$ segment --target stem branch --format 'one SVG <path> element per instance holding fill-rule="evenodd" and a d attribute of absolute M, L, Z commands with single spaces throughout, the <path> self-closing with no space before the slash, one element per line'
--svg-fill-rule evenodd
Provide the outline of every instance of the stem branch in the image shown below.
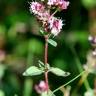
<path fill-rule="evenodd" d="M 69 84 L 75 80 L 79 77 L 82 76 L 82 73 L 83 75 L 85 71 L 82 72 L 74 78 L 65 84 L 59 87 L 52 92 L 54 93 L 63 87 L 64 87 Z"/>

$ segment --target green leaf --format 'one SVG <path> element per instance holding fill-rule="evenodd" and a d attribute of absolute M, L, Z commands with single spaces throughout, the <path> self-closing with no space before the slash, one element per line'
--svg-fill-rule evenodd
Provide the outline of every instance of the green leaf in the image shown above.
<path fill-rule="evenodd" d="M 89 90 L 88 91 L 84 93 L 84 96 L 94 96 L 95 93 L 94 90 L 91 89 Z"/>
<path fill-rule="evenodd" d="M 57 44 L 54 40 L 50 39 L 48 39 L 47 42 L 53 46 L 56 47 L 57 45 Z"/>
<path fill-rule="evenodd" d="M 38 61 L 40 69 L 43 70 L 45 69 L 45 64 L 41 61 L 40 60 Z"/>
<path fill-rule="evenodd" d="M 58 68 L 51 67 L 50 69 L 50 73 L 51 72 L 56 75 L 59 76 L 63 76 L 65 77 L 71 74 L 68 72 L 66 72 Z"/>
<path fill-rule="evenodd" d="M 50 68 L 50 64 L 47 63 L 46 66 L 49 71 Z"/>
<path fill-rule="evenodd" d="M 44 71 L 39 69 L 38 67 L 34 66 L 30 67 L 22 74 L 25 76 L 30 76 L 39 75 L 43 73 Z"/>
<path fill-rule="evenodd" d="M 39 32 L 42 34 L 40 35 L 47 35 L 49 33 L 44 31 L 43 32 L 42 27 Z"/>
<path fill-rule="evenodd" d="M 39 67 L 43 70 L 44 70 L 46 65 L 47 69 L 50 69 L 50 65 L 48 64 L 49 63 L 45 64 L 41 61 L 39 59 L 38 64 L 39 62 Z"/>
<path fill-rule="evenodd" d="M 43 36 L 45 32 L 41 29 L 40 28 L 40 32 Z"/>
<path fill-rule="evenodd" d="M 5 96 L 5 94 L 1 89 L 0 92 L 0 96 Z"/>
<path fill-rule="evenodd" d="M 44 92 L 40 95 L 43 96 L 55 96 L 51 90 L 47 91 L 49 92 Z"/>
<path fill-rule="evenodd" d="M 43 62 L 39 60 L 38 63 L 41 65 L 39 66 L 44 66 L 44 63 Z"/>

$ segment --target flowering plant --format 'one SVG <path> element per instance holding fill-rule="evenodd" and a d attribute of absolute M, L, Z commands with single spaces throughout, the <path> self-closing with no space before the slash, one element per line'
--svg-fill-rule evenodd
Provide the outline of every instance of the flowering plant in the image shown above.
<path fill-rule="evenodd" d="M 44 64 L 43 62 L 39 60 L 38 63 L 39 63 L 39 67 L 33 66 L 32 66 L 26 70 L 23 74 L 24 76 L 28 76 L 39 75 L 43 73 L 44 73 L 45 77 L 45 81 L 41 81 L 40 84 L 35 86 L 36 91 L 40 94 L 42 95 L 40 96 L 54 96 L 52 92 L 51 93 L 50 88 L 48 82 L 48 72 L 52 72 L 54 74 L 58 76 L 68 76 L 69 74 L 69 72 L 66 72 L 60 69 L 55 67 L 55 68 L 50 66 L 48 63 L 48 44 L 50 44 L 54 46 L 55 48 L 57 45 L 57 44 L 53 39 L 53 37 L 57 36 L 61 31 L 63 24 L 63 20 L 56 17 L 55 16 L 56 12 L 67 9 L 67 8 L 69 4 L 69 2 L 64 0 L 49 0 L 46 2 L 43 0 L 42 0 L 39 2 L 34 1 L 30 3 L 30 12 L 33 13 L 41 24 L 42 25 L 42 29 L 40 29 L 40 31 L 44 37 L 45 39 L 45 47 Z M 50 11 L 53 9 L 55 8 L 55 11 L 53 12 Z"/>

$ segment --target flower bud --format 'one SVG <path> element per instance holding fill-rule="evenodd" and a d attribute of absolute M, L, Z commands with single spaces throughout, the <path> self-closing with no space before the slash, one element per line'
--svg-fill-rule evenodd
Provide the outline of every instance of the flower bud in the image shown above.
<path fill-rule="evenodd" d="M 37 85 L 35 85 L 35 90 L 38 91 L 36 92 L 40 94 L 47 91 L 48 88 L 47 87 L 46 83 L 43 81 L 39 81 L 41 82 Z"/>

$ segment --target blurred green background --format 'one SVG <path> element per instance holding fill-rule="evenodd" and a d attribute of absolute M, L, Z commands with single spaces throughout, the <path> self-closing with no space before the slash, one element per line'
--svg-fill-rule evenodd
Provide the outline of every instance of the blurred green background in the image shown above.
<path fill-rule="evenodd" d="M 40 80 L 44 79 L 44 76 L 28 77 L 23 77 L 22 74 L 25 70 L 27 68 L 32 65 L 34 65 L 38 66 L 38 60 L 39 60 L 43 61 L 44 55 L 44 38 L 40 35 L 39 30 L 40 26 L 37 21 L 35 17 L 29 12 L 29 2 L 32 0 L 0 0 L 0 96 L 38 96 L 38 95 L 34 89 L 34 85 L 38 83 Z M 81 1 L 82 0 L 70 0 L 70 5 L 67 10 L 62 11 L 57 14 L 56 15 L 61 17 L 64 21 L 65 24 L 62 31 L 57 38 L 53 38 L 58 42 L 58 46 L 55 48 L 49 45 L 49 51 L 48 56 L 49 62 L 51 66 L 58 67 L 62 69 L 71 73 L 71 75 L 67 77 L 57 77 L 50 73 L 49 76 L 49 80 L 50 88 L 53 90 L 63 84 L 67 82 L 73 78 L 78 74 L 80 73 L 80 72 L 79 68 L 83 66 L 86 62 L 86 55 L 88 51 L 91 47 L 88 41 L 89 30 L 88 25 L 89 20 L 88 13 L 89 11 L 83 5 Z M 72 95 L 73 96 L 83 96 L 83 95 L 86 90 L 85 86 L 81 86 L 77 92 Z M 76 91 L 76 85 L 78 82 L 79 78 L 69 85 L 73 88 L 71 88 L 71 94 L 75 89 Z M 62 92 L 56 92 L 57 96 L 62 96 Z M 94 77 L 92 74 L 91 76 L 88 77 L 89 82 Z M 93 89 L 93 82 L 90 82 L 90 85 Z M 81 62 L 82 66 L 79 63 Z"/>

